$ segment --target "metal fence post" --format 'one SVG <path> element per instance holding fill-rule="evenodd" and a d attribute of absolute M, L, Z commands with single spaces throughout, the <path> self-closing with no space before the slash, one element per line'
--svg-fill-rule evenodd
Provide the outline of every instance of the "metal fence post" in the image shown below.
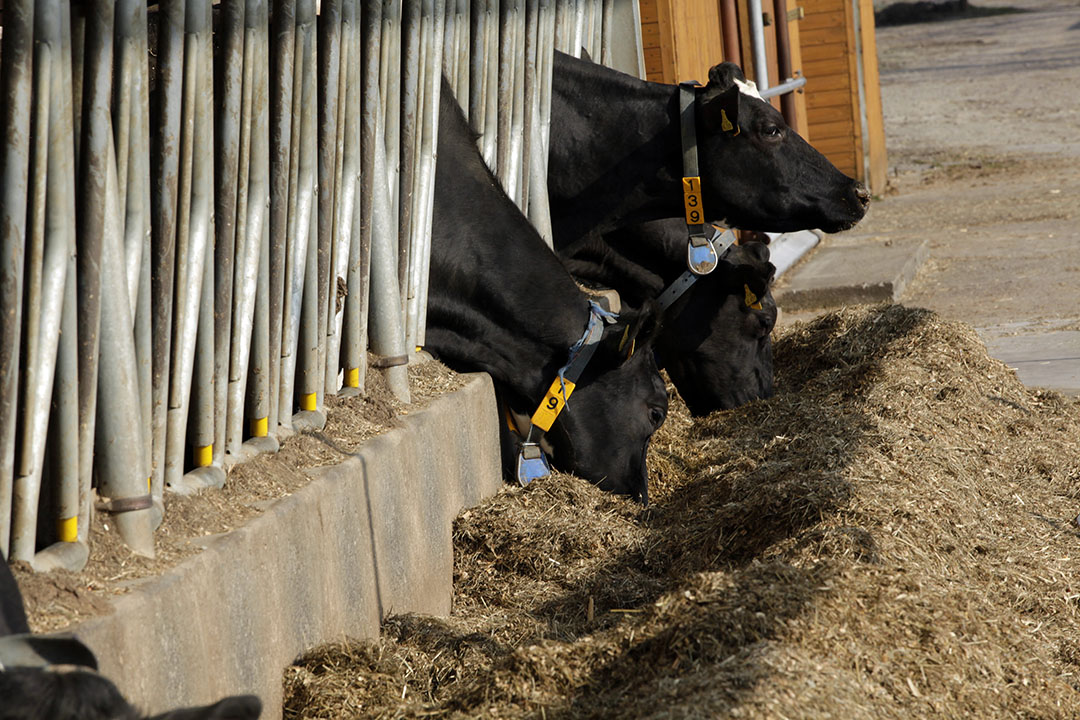
<path fill-rule="evenodd" d="M 8 558 L 15 458 L 15 423 L 19 391 L 18 382 L 21 341 L 24 253 L 30 146 L 22 139 L 29 138 L 32 94 L 32 58 L 34 35 L 34 0 L 8 0 L 3 10 L 3 20 L 7 38 L 2 44 L 0 63 L 0 95 L 5 101 L 0 107 L 0 128 L 5 145 L 0 156 L 0 291 L 0 299 L 4 312 L 0 313 L 0 336 L 5 339 L 0 345 L 0 556 Z"/>

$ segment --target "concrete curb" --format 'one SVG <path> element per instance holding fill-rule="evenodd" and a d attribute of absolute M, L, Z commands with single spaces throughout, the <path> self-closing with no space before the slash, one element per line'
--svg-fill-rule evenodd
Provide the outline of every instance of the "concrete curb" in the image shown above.
<path fill-rule="evenodd" d="M 468 376 L 465 387 L 404 418 L 404 426 L 372 439 L 358 453 L 339 465 L 315 470 L 312 484 L 278 501 L 250 524 L 211 541 L 203 552 L 117 601 L 114 614 L 87 621 L 72 630 L 98 654 L 102 673 L 114 681 L 127 698 L 146 712 L 160 712 L 180 706 L 211 703 L 228 694 L 254 693 L 264 701 L 263 718 L 280 718 L 282 669 L 310 647 L 347 638 L 377 636 L 381 618 L 390 611 L 448 614 L 452 596 L 452 520 L 463 509 L 496 492 L 502 484 L 496 409 L 491 380 L 485 373 Z"/>
<path fill-rule="evenodd" d="M 900 239 L 883 243 L 872 242 L 821 247 L 806 263 L 794 269 L 787 279 L 788 285 L 773 292 L 777 302 L 785 311 L 795 311 L 898 300 L 929 255 L 927 241 L 919 239 Z"/>

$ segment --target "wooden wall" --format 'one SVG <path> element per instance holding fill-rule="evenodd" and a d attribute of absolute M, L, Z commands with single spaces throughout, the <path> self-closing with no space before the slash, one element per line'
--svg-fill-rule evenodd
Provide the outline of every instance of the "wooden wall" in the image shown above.
<path fill-rule="evenodd" d="M 707 81 L 709 68 L 723 61 L 721 29 L 718 0 L 639 0 L 644 54 L 647 79 L 658 82 L 673 83 L 689 80 Z"/>

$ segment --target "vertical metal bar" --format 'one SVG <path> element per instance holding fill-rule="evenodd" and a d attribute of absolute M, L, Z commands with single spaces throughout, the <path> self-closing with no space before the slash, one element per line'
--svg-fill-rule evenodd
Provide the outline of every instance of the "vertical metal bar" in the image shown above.
<path fill-rule="evenodd" d="M 748 9 L 751 45 L 754 66 L 753 71 L 753 78 L 759 90 L 766 90 L 769 86 L 769 79 L 764 36 L 762 7 L 761 0 L 748 0 Z"/>
<path fill-rule="evenodd" d="M 529 169 L 529 193 L 527 210 L 530 221 L 549 245 L 553 243 L 547 184 L 547 165 L 550 131 L 551 97 L 551 83 L 556 15 L 555 10 L 556 0 L 539 0 L 537 37 L 538 55 L 536 66 L 536 96 L 531 108 L 534 128 L 526 162 Z"/>
<path fill-rule="evenodd" d="M 118 183 L 115 159 L 115 146 L 108 136 L 104 231 L 101 261 L 102 285 L 102 310 L 100 332 L 101 361 L 98 378 L 97 431 L 95 435 L 95 461 L 99 491 L 105 498 L 122 498 L 137 497 L 146 493 L 148 480 L 138 461 L 141 456 L 142 426 L 136 392 L 137 368 L 130 310 L 124 270 Z M 123 541 L 136 553 L 153 558 L 154 549 L 151 531 L 152 509 L 144 509 L 117 514 L 114 519 Z"/>
<path fill-rule="evenodd" d="M 455 37 L 455 46 L 457 69 L 457 78 L 455 95 L 464 112 L 468 114 L 470 106 L 470 83 L 471 75 L 470 50 L 471 28 L 471 15 L 470 0 L 456 0 L 456 21 L 457 33 Z"/>
<path fill-rule="evenodd" d="M 418 138 L 420 131 L 422 53 L 426 46 L 422 39 L 422 5 L 431 5 L 433 0 L 413 0 L 403 3 L 402 14 L 403 54 L 400 60 L 402 77 L 401 88 L 400 162 L 398 200 L 399 205 L 398 280 L 399 289 L 405 290 L 408 285 L 407 277 L 410 260 L 409 255 L 416 204 L 413 197 L 418 169 Z"/>
<path fill-rule="evenodd" d="M 286 279 L 289 305 L 286 309 L 288 323 L 289 341 L 283 345 L 291 354 L 284 360 L 281 415 L 292 412 L 294 378 L 299 382 L 300 408 L 303 412 L 317 410 L 317 386 L 314 376 L 317 348 L 312 342 L 317 330 L 317 304 L 317 295 L 305 300 L 310 293 L 316 293 L 317 266 L 312 266 L 311 285 L 307 286 L 308 264 L 316 261 L 313 253 L 318 250 L 313 206 L 316 180 L 317 128 L 315 116 L 316 93 L 315 40 L 315 8 L 313 0 L 301 0 L 297 7 L 297 83 L 294 87 L 294 117 L 299 117 L 300 123 L 294 124 L 293 141 L 295 145 L 295 200 L 290 209 L 290 229 L 295 234 L 289 260 L 291 273 Z M 306 341 L 301 341 L 301 327 L 306 334 Z"/>
<path fill-rule="evenodd" d="M 581 50 L 585 41 L 586 29 L 586 4 L 590 0 L 573 0 L 574 6 L 572 20 L 572 28 L 570 36 L 570 45 L 568 52 L 576 57 L 581 57 Z"/>
<path fill-rule="evenodd" d="M 601 25 L 600 48 L 600 61 L 605 65 L 611 67 L 614 61 L 612 48 L 613 36 L 613 24 L 614 4 L 615 0 L 601 0 L 601 17 L 602 21 Z"/>
<path fill-rule="evenodd" d="M 280 390 L 282 383 L 281 360 L 282 356 L 283 312 L 285 301 L 285 273 L 288 224 L 288 209 L 290 166 L 289 140 L 291 135 L 292 120 L 295 32 L 295 0 L 274 0 L 272 31 L 270 97 L 270 209 L 269 226 L 270 236 L 269 263 L 269 404 L 268 431 L 275 434 L 279 420 Z"/>
<path fill-rule="evenodd" d="M 160 500 L 163 494 L 165 465 L 167 417 L 171 373 L 173 317 L 178 223 L 178 206 L 184 61 L 184 0 L 163 0 L 159 5 L 157 44 L 157 60 L 155 92 L 152 100 L 158 108 L 158 117 L 151 160 L 152 294 L 152 408 L 151 426 L 153 468 L 151 486 L 153 496 Z"/>
<path fill-rule="evenodd" d="M 383 16 L 380 30 L 380 19 L 367 12 L 363 17 L 364 39 L 364 57 L 361 152 L 361 207 L 362 219 L 360 238 L 362 259 L 366 256 L 370 274 L 369 290 L 370 306 L 360 308 L 361 314 L 370 309 L 369 323 L 370 345 L 373 352 L 384 357 L 402 357 L 405 353 L 404 332 L 398 283 L 398 235 L 394 226 L 386 161 L 388 151 L 382 128 L 382 103 L 378 78 L 385 69 L 393 73 L 398 63 L 393 47 L 387 49 L 388 31 L 394 27 L 396 18 Z M 385 374 L 389 387 L 396 397 L 408 402 L 409 394 L 406 368 L 402 365 L 386 368 Z M 393 67 L 375 67 L 375 58 L 380 56 L 383 61 L 390 59 Z M 397 25 L 405 30 L 409 23 L 403 22 Z M 381 48 L 377 36 L 381 32 Z M 365 274 L 362 267 L 360 277 Z"/>
<path fill-rule="evenodd" d="M 395 235 L 395 254 L 397 250 L 396 242 L 400 212 L 400 192 L 399 179 L 401 156 L 402 75 L 401 70 L 402 36 L 402 0 L 385 0 L 382 8 L 381 23 L 381 38 L 378 42 L 380 64 L 379 73 L 379 85 L 383 110 L 383 123 L 391 221 Z M 364 14 L 378 17 L 377 8 L 371 6 Z"/>
<path fill-rule="evenodd" d="M 293 37 L 292 100 L 288 150 L 289 156 L 286 242 L 284 277 L 279 411 L 278 422 L 287 427 L 292 427 L 294 389 L 296 376 L 299 319 L 303 288 L 303 265 L 306 261 L 306 245 L 300 246 L 301 241 L 306 243 L 306 230 L 301 234 L 298 227 L 300 188 L 300 161 L 302 146 L 304 88 L 303 79 L 309 53 L 307 35 L 301 24 L 301 18 L 310 24 L 309 0 L 301 0 L 305 5 L 295 7 Z"/>
<path fill-rule="evenodd" d="M 62 10 L 59 0 L 38 4 L 35 20 L 35 31 L 39 62 L 34 62 L 40 81 L 40 93 L 36 99 L 39 129 L 48 134 L 44 139 L 51 151 L 44 147 L 40 134 L 33 161 L 43 177 L 44 187 L 34 193 L 34 249 L 31 256 L 27 309 L 25 366 L 26 370 L 22 452 L 13 490 L 11 558 L 30 561 L 35 553 L 38 502 L 41 490 L 42 471 L 60 331 L 61 315 L 69 258 L 74 251 L 73 218 L 68 217 L 68 175 L 73 174 L 71 146 L 71 97 L 63 83 Z"/>
<path fill-rule="evenodd" d="M 574 0 L 555 0 L 555 24 L 554 37 L 555 49 L 565 53 L 569 53 L 572 32 L 571 25 L 571 19 L 573 16 L 573 10 Z"/>
<path fill-rule="evenodd" d="M 81 154 L 79 173 L 77 215 L 77 291 L 79 362 L 79 436 L 80 512 L 78 520 L 79 538 L 85 540 L 88 533 L 98 381 L 99 333 L 101 306 L 100 290 L 101 284 L 100 266 L 104 225 L 106 174 L 106 156 L 111 129 L 109 106 L 111 96 L 114 5 L 113 0 L 95 0 L 87 19 L 84 69 Z"/>
<path fill-rule="evenodd" d="M 329 247 L 330 254 L 326 289 L 324 353 L 324 394 L 336 394 L 339 388 L 341 325 L 343 301 L 339 293 L 339 283 L 345 283 L 345 266 L 349 251 L 351 222 L 345 222 L 342 215 L 345 201 L 351 202 L 351 189 L 345 187 L 344 175 L 344 158 L 346 134 L 346 120 L 348 64 L 351 58 L 351 34 L 356 5 L 350 0 L 341 0 L 338 27 L 339 42 L 336 89 L 336 116 L 334 124 L 333 153 L 333 190 Z"/>
<path fill-rule="evenodd" d="M 77 304 L 76 260 L 73 253 L 69 259 L 60 330 L 61 334 L 57 361 L 51 427 L 50 475 L 55 487 L 56 497 L 55 537 L 61 542 L 75 543 L 79 537 L 80 491 L 79 482 L 78 381 Z"/>
<path fill-rule="evenodd" d="M 245 52 L 244 39 L 245 0 L 225 0 L 220 7 L 218 39 L 220 44 L 219 96 L 216 108 L 216 194 L 214 263 L 216 267 L 214 329 L 215 351 L 214 376 L 214 399 L 215 433 L 209 450 L 196 445 L 196 458 L 214 462 L 214 455 L 237 450 L 227 442 L 227 431 L 234 411 L 229 402 L 229 386 L 232 346 L 233 302 L 236 268 L 236 247 L 241 241 L 236 230 L 242 207 L 238 207 L 240 184 L 241 107 L 244 93 Z"/>
<path fill-rule="evenodd" d="M 741 66 L 742 64 L 738 21 L 736 7 L 736 0 L 720 0 L 720 6 L 721 26 L 723 38 L 723 60 L 732 62 Z"/>
<path fill-rule="evenodd" d="M 346 26 L 350 28 L 351 47 L 347 73 L 347 102 L 343 181 L 348 189 L 342 209 L 342 222 L 350 223 L 350 242 L 347 259 L 346 278 L 347 293 L 345 298 L 342 328 L 344 379 L 342 394 L 360 393 L 365 386 L 367 338 L 368 278 L 370 263 L 370 246 L 364 247 L 364 237 L 371 238 L 362 230 L 364 199 L 362 187 L 364 179 L 361 173 L 364 89 L 365 79 L 376 88 L 381 71 L 384 20 L 382 4 L 372 4 L 362 13 L 359 3 L 353 3 L 350 22 L 350 5 L 346 5 Z M 370 99 L 378 106 L 379 97 Z M 382 112 L 381 107 L 375 107 L 376 113 Z M 370 199 L 365 205 L 370 208 Z"/>
<path fill-rule="evenodd" d="M 532 173 L 532 145 L 539 140 L 539 37 L 539 0 L 525 0 L 524 42 L 522 99 L 523 130 L 520 154 L 521 172 L 519 207 L 526 213 L 529 206 L 530 188 L 530 181 Z"/>
<path fill-rule="evenodd" d="M 787 7 L 787 0 L 774 0 L 773 5 L 776 28 L 777 60 L 778 83 L 782 83 L 792 78 L 792 71 L 790 41 L 790 32 L 788 24 Z M 781 110 L 788 125 L 794 128 L 797 124 L 795 98 L 794 93 L 786 93 L 781 96 Z"/>
<path fill-rule="evenodd" d="M 23 258 L 26 230 L 30 144 L 25 139 L 30 137 L 34 4 L 32 0 L 8 0 L 3 10 L 3 20 L 6 38 L 0 45 L 0 96 L 5 100 L 0 106 L 0 131 L 5 142 L 0 156 L 0 311 L 0 372 L 0 556 L 8 558 L 15 458 L 15 420 L 18 403 L 18 372 L 23 314 Z"/>
<path fill-rule="evenodd" d="M 485 130 L 481 145 L 481 149 L 485 162 L 493 171 L 497 171 L 498 159 L 499 71 L 501 64 L 500 41 L 501 34 L 500 23 L 501 12 L 500 0 L 489 0 L 490 16 L 487 25 L 488 36 L 487 45 L 489 51 L 486 61 L 487 78 L 485 84 L 486 91 L 485 106 Z"/>
<path fill-rule="evenodd" d="M 185 156 L 181 174 L 180 211 L 180 230 L 178 238 L 177 267 L 178 281 L 176 291 L 172 372 L 166 442 L 166 482 L 178 490 L 192 490 L 180 485 L 183 475 L 187 425 L 204 270 L 211 229 L 211 213 L 213 128 L 211 106 L 213 98 L 212 55 L 209 51 L 210 17 L 210 0 L 195 0 L 188 3 L 185 28 L 184 121 L 182 147 Z"/>
<path fill-rule="evenodd" d="M 341 61 L 341 0 L 321 0 L 318 22 L 319 43 L 318 62 L 318 127 L 317 282 L 316 288 L 317 310 L 316 345 L 317 355 L 313 381 L 319 388 L 317 395 L 317 406 L 320 410 L 327 386 L 331 381 L 325 377 L 327 364 L 328 302 L 333 250 L 334 209 L 336 194 L 338 109 L 340 100 L 338 96 Z"/>
<path fill-rule="evenodd" d="M 435 45 L 425 68 L 425 99 L 424 126 L 422 140 L 422 158 L 419 193 L 421 204 L 419 232 L 414 248 L 416 268 L 411 277 L 409 298 L 410 304 L 406 346 L 409 350 L 423 345 L 425 340 L 426 310 L 434 194 L 435 168 L 442 82 L 443 43 L 445 34 L 443 26 L 447 16 L 447 0 L 436 0 L 432 20 Z"/>
<path fill-rule="evenodd" d="M 252 189 L 249 195 L 249 206 L 253 215 L 249 225 L 252 241 L 259 246 L 252 312 L 253 317 L 249 356 L 242 364 L 248 374 L 246 389 L 249 423 L 248 432 L 254 438 L 266 438 L 269 431 L 270 387 L 268 383 L 270 347 L 269 325 L 270 259 L 269 223 L 267 217 L 270 193 L 269 160 L 269 76 L 266 65 L 263 61 L 269 49 L 269 16 L 267 0 L 257 0 L 254 5 L 253 31 L 256 45 L 257 69 L 255 76 L 256 89 L 253 110 L 255 114 L 252 159 L 249 177 Z"/>
<path fill-rule="evenodd" d="M 239 52 L 242 80 L 236 88 L 239 101 L 237 110 L 238 124 L 238 162 L 236 178 L 236 201 L 234 234 L 225 241 L 234 247 L 233 263 L 232 298 L 226 311 L 231 323 L 229 337 L 226 414 L 225 451 L 234 456 L 238 455 L 243 438 L 243 382 L 246 378 L 246 368 L 241 359 L 242 350 L 250 338 L 250 324 L 245 322 L 244 304 L 253 299 L 254 283 L 257 273 L 259 244 L 254 242 L 248 230 L 250 175 L 252 144 L 253 102 L 256 50 L 247 16 L 251 3 L 247 1 L 245 10 L 236 11 L 241 23 L 233 29 L 239 39 L 236 43 Z"/>
<path fill-rule="evenodd" d="M 516 202 L 515 187 L 512 186 L 513 174 L 511 166 L 511 153 L 513 113 L 514 103 L 515 58 L 518 52 L 515 42 L 516 15 L 521 0 L 504 0 L 500 9 L 499 22 L 497 148 L 496 174 L 508 196 Z"/>
<path fill-rule="evenodd" d="M 470 37 L 470 67 L 469 100 L 467 107 L 467 113 L 472 129 L 481 136 L 485 133 L 485 124 L 486 70 L 489 52 L 487 24 L 490 14 L 488 0 L 471 0 Z"/>

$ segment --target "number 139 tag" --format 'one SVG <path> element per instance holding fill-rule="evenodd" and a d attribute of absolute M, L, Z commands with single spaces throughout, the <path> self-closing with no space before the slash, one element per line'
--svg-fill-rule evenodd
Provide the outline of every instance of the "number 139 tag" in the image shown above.
<path fill-rule="evenodd" d="M 703 216 L 702 205 L 700 192 L 701 188 L 700 177 L 695 176 L 682 178 L 684 194 L 684 203 L 686 222 L 691 225 L 698 225 L 704 223 Z"/>

